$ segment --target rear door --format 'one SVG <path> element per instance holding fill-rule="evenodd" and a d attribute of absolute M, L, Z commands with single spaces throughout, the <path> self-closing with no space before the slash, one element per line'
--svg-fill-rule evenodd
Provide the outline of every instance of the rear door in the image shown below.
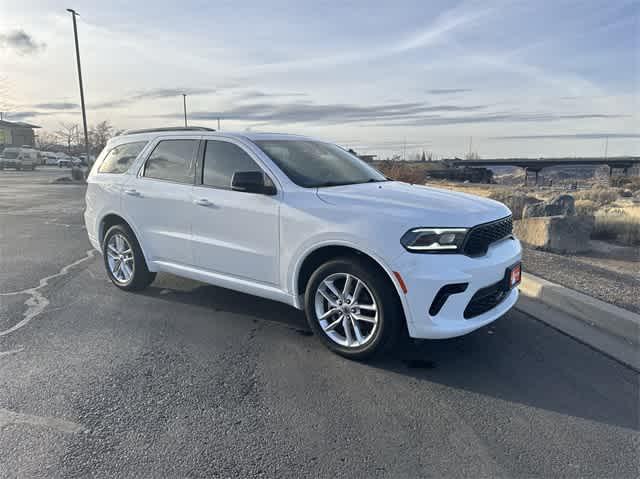
<path fill-rule="evenodd" d="M 203 141 L 204 152 L 201 156 L 203 163 L 199 171 L 193 194 L 194 205 L 192 219 L 194 259 L 198 267 L 210 271 L 270 284 L 278 283 L 279 247 L 279 216 L 281 192 L 273 196 L 231 190 L 231 181 L 234 171 L 264 171 L 253 154 L 240 143 L 233 139 L 221 139 Z"/>
<path fill-rule="evenodd" d="M 162 261 L 182 265 L 193 265 L 190 241 L 191 237 L 192 191 L 195 173 L 196 156 L 200 143 L 200 137 L 180 136 L 172 137 L 168 136 L 157 139 L 150 149 L 150 152 L 137 175 L 131 177 L 130 181 L 124 186 L 122 198 L 123 211 L 129 216 L 136 227 L 136 231 L 148 259 L 152 261 Z"/>

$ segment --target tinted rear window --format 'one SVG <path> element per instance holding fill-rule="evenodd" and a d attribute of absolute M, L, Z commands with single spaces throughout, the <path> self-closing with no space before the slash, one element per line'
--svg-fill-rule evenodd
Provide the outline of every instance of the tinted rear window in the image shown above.
<path fill-rule="evenodd" d="M 113 173 L 117 174 L 126 172 L 137 157 L 144 148 L 147 143 L 145 140 L 141 142 L 135 142 L 119 145 L 111 149 L 104 159 L 98 170 L 101 173 Z"/>
<path fill-rule="evenodd" d="M 193 183 L 195 171 L 195 155 L 198 145 L 198 140 L 164 140 L 159 142 L 148 159 L 145 166 L 144 176 L 151 178 L 182 183 Z"/>

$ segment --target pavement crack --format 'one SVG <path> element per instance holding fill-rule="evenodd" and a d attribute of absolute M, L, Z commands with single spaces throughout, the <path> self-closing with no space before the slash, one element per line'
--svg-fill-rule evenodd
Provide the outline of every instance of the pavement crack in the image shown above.
<path fill-rule="evenodd" d="M 25 349 L 22 347 L 20 347 L 15 349 L 4 351 L 0 351 L 0 357 L 7 356 L 18 353 L 23 351 Z"/>
<path fill-rule="evenodd" d="M 28 309 L 23 313 L 23 319 L 13 326 L 5 330 L 0 331 L 0 337 L 7 335 L 20 329 L 30 322 L 33 319 L 42 313 L 49 303 L 48 299 L 40 290 L 47 286 L 50 280 L 67 275 L 72 268 L 94 257 L 95 255 L 95 250 L 89 250 L 84 257 L 69 264 L 61 268 L 59 272 L 40 279 L 38 286 L 18 291 L 0 293 L 0 296 L 30 295 L 24 302 Z"/>

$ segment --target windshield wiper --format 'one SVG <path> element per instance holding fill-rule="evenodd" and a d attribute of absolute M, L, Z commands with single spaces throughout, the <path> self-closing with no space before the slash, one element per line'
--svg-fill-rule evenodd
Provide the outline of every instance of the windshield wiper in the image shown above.
<path fill-rule="evenodd" d="M 389 178 L 385 177 L 385 179 L 373 179 L 373 178 L 366 181 L 366 183 L 384 182 L 393 181 Z"/>
<path fill-rule="evenodd" d="M 318 188 L 323 187 L 342 186 L 351 184 L 355 184 L 352 182 L 332 182 L 328 181 L 326 182 L 321 183 L 314 185 L 314 186 Z"/>
<path fill-rule="evenodd" d="M 337 182 L 333 181 L 329 181 L 325 182 L 315 185 L 316 188 L 325 187 L 340 186 L 358 184 L 363 184 L 375 182 L 383 182 L 392 181 L 389 179 L 377 179 L 371 178 L 371 179 L 364 181 Z"/>

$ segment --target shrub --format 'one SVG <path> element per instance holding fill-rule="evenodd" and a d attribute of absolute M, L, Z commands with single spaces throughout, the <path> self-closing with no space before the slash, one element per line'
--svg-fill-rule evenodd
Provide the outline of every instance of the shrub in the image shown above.
<path fill-rule="evenodd" d="M 599 206 L 593 201 L 586 199 L 575 200 L 576 215 L 593 215 Z"/>
<path fill-rule="evenodd" d="M 618 190 L 614 188 L 603 188 L 593 188 L 589 190 L 580 191 L 573 194 L 573 195 L 576 200 L 589 200 L 593 202 L 600 207 L 611 203 L 617 200 L 619 196 Z"/>
<path fill-rule="evenodd" d="M 423 184 L 425 180 L 425 173 L 423 169 L 419 169 L 405 163 L 399 162 L 390 162 L 384 162 L 378 166 L 379 170 L 388 177 L 395 180 L 415 184 Z"/>
<path fill-rule="evenodd" d="M 640 189 L 640 177 L 634 176 L 636 177 L 624 176 L 615 176 L 610 179 L 610 185 L 613 187 L 620 187 L 627 188 L 632 190 L 636 189 Z"/>

